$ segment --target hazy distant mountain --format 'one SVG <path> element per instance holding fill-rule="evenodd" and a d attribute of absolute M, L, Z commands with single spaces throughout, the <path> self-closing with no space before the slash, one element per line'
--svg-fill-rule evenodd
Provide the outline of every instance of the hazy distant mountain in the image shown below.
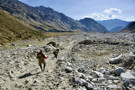
<path fill-rule="evenodd" d="M 122 31 L 133 32 L 135 32 L 135 21 L 133 22 L 132 22 L 125 27 Z"/>
<path fill-rule="evenodd" d="M 116 32 L 121 30 L 131 22 L 123 21 L 125 20 L 115 19 L 112 19 L 108 20 L 98 21 L 98 23 L 99 23 L 107 28 L 107 30 L 112 31 L 113 28 L 113 32 Z M 120 27 L 121 27 L 121 28 L 120 29 Z M 114 30 L 115 29 L 117 30 Z"/>
<path fill-rule="evenodd" d="M 118 32 L 122 30 L 123 28 L 123 26 L 118 26 L 110 30 L 110 32 Z"/>
<path fill-rule="evenodd" d="M 83 24 L 86 28 L 87 26 L 87 30 L 90 31 L 97 32 L 95 31 L 100 32 L 108 32 L 106 28 L 97 22 L 93 19 L 89 18 L 86 18 L 79 20 L 81 24 Z"/>

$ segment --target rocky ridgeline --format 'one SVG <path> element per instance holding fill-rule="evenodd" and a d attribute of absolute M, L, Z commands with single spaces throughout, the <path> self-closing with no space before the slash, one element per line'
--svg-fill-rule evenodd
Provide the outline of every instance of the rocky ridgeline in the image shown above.
<path fill-rule="evenodd" d="M 13 48 L 0 51 L 0 88 L 2 90 L 59 90 L 123 90 L 135 90 L 135 50 L 134 45 L 135 43 L 134 34 L 126 33 L 109 33 L 105 34 L 99 33 L 92 33 L 90 34 L 71 35 L 67 36 L 60 36 L 52 38 L 45 39 L 41 42 L 35 40 L 33 45 L 28 45 L 23 47 L 19 47 L 20 43 L 14 43 Z M 39 49 L 43 50 L 45 54 L 50 57 L 46 60 L 47 64 L 45 72 L 41 72 L 36 59 L 36 53 Z M 59 59 L 55 59 L 52 52 L 59 47 L 60 51 L 58 58 Z"/>

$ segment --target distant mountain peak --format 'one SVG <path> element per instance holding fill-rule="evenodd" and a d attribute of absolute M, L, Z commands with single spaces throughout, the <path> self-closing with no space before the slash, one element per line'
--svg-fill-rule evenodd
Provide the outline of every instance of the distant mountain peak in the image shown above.
<path fill-rule="evenodd" d="M 95 19 L 89 18 L 83 18 L 85 19 L 81 19 L 79 20 L 81 24 L 82 23 L 85 27 L 86 26 L 88 30 L 102 32 L 108 32 L 106 28 L 94 20 Z"/>
<path fill-rule="evenodd" d="M 124 27 L 130 23 L 131 22 L 123 21 L 125 20 L 115 19 L 108 19 L 110 20 L 96 21 L 107 28 L 107 30 L 115 32 L 114 31 L 116 32 L 121 30 L 119 30 L 120 28 L 122 30 L 122 26 L 124 29 Z M 121 27 L 121 28 L 119 27 L 120 25 Z"/>

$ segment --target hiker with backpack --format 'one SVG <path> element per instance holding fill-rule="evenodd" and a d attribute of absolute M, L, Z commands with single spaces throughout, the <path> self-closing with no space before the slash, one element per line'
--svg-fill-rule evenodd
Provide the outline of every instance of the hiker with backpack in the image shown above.
<path fill-rule="evenodd" d="M 41 51 L 37 53 L 37 55 L 38 63 L 41 69 L 41 71 L 44 71 L 46 64 L 45 60 L 43 60 L 48 58 L 48 56 L 44 55 L 42 50 L 39 50 Z M 42 69 L 42 63 L 44 65 Z"/>
<path fill-rule="evenodd" d="M 57 58 L 59 51 L 59 49 L 56 49 L 53 53 L 55 58 Z"/>

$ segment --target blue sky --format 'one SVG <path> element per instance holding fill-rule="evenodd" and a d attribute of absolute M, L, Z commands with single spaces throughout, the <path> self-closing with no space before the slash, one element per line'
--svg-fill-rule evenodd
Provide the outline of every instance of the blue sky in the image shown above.
<path fill-rule="evenodd" d="M 18 0 L 25 3 L 31 6 L 41 6 L 49 7 L 55 10 L 56 11 L 63 13 L 68 16 L 76 20 L 82 19 L 86 17 L 88 17 L 92 18 L 96 20 L 103 20 L 112 19 L 116 18 L 129 21 L 135 21 L 135 0 Z"/>

